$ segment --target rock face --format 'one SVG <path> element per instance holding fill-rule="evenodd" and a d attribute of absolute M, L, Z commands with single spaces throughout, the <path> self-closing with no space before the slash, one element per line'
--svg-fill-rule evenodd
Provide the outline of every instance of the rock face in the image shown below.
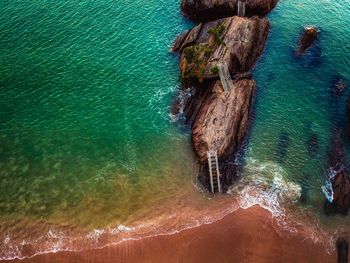
<path fill-rule="evenodd" d="M 208 79 L 214 79 L 219 77 L 218 73 L 213 70 L 217 67 L 219 63 L 225 62 L 227 64 L 231 74 L 234 75 L 250 71 L 253 66 L 262 52 L 264 48 L 269 28 L 269 23 L 267 19 L 258 17 L 246 18 L 235 16 L 214 21 L 204 24 L 200 24 L 189 32 L 185 33 L 187 37 L 182 37 L 178 38 L 173 47 L 173 51 L 178 51 L 182 52 L 180 67 L 181 74 L 184 79 L 194 77 L 199 77 L 202 81 Z"/>
<path fill-rule="evenodd" d="M 230 91 L 224 92 L 220 81 L 214 81 L 212 89 L 212 95 L 207 99 L 205 104 L 201 107 L 192 129 L 192 139 L 194 147 L 200 159 L 201 163 L 205 163 L 207 159 L 207 151 L 212 149 L 216 150 L 220 159 L 225 160 L 231 156 L 239 149 L 247 131 L 252 98 L 255 90 L 255 81 L 244 79 L 235 82 L 233 87 Z"/>
<path fill-rule="evenodd" d="M 316 28 L 312 27 L 307 27 L 309 28 L 306 28 L 300 40 L 298 53 L 301 54 L 303 54 L 318 38 L 318 32 Z"/>
<path fill-rule="evenodd" d="M 344 215 L 347 215 L 350 204 L 350 178 L 347 170 L 343 169 L 336 175 L 333 181 L 334 201 L 333 201 L 335 208 L 336 211 Z"/>
<path fill-rule="evenodd" d="M 347 170 L 345 169 L 340 169 L 335 176 L 332 181 L 332 185 L 334 193 L 333 198 L 334 198 L 332 203 L 327 203 L 327 207 L 326 207 L 328 214 L 337 213 L 345 215 L 347 215 L 350 204 L 350 178 Z"/>
<path fill-rule="evenodd" d="M 348 123 L 347 132 L 348 137 L 350 138 L 350 96 L 347 100 L 347 105 L 346 103 L 347 111 L 347 119 Z"/>
<path fill-rule="evenodd" d="M 188 101 L 185 107 L 186 118 L 193 126 L 192 141 L 201 163 L 205 164 L 208 150 L 217 150 L 219 159 L 224 161 L 237 151 L 242 143 L 247 130 L 251 104 L 255 89 L 255 82 L 251 80 L 249 72 L 263 51 L 269 28 L 268 19 L 256 17 L 246 18 L 236 16 L 217 20 L 204 24 L 200 24 L 188 32 L 186 32 L 176 40 L 172 50 L 182 52 L 180 66 L 181 75 L 187 86 L 192 88 L 192 96 Z M 227 64 L 230 76 L 234 76 L 233 87 L 230 91 L 224 92 L 219 76 L 218 66 L 223 63 Z"/>
<path fill-rule="evenodd" d="M 239 0 L 182 0 L 181 4 L 181 8 L 184 13 L 189 17 L 193 19 L 201 21 L 214 20 L 219 18 L 232 16 L 237 15 L 238 5 Z M 265 15 L 269 12 L 276 6 L 277 0 L 246 0 L 240 2 L 245 2 L 245 11 L 246 9 L 245 15 L 249 16 L 258 15 L 260 16 Z"/>
<path fill-rule="evenodd" d="M 329 165 L 333 174 L 330 178 L 333 192 L 333 202 L 326 201 L 325 210 L 326 208 L 326 214 L 332 214 L 337 213 L 347 215 L 350 204 L 350 177 L 347 169 L 345 165 L 346 160 L 345 153 L 343 145 L 341 141 L 340 134 L 336 134 L 331 142 L 331 149 L 328 156 Z"/>

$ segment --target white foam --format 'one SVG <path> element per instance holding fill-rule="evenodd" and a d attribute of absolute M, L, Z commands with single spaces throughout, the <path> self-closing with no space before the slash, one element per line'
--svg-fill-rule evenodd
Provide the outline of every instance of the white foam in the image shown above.
<path fill-rule="evenodd" d="M 169 113 L 169 117 L 171 122 L 175 122 L 179 120 L 184 118 L 184 109 L 187 99 L 191 96 L 192 96 L 191 90 L 189 87 L 188 89 L 182 90 L 180 90 L 177 100 L 179 101 L 179 112 L 175 114 Z"/>
<path fill-rule="evenodd" d="M 298 184 L 286 181 L 287 173 L 280 165 L 272 162 L 262 162 L 252 159 L 248 159 L 247 164 L 244 168 L 244 176 L 242 180 L 229 189 L 229 193 L 233 196 L 232 200 L 224 198 L 225 202 L 225 207 L 220 210 L 214 211 L 209 215 L 207 212 L 197 214 L 189 215 L 183 220 L 181 213 L 176 212 L 164 217 L 133 226 L 120 224 L 113 228 L 97 229 L 81 236 L 69 236 L 69 233 L 64 233 L 50 228 L 45 238 L 38 243 L 37 253 L 31 257 L 39 254 L 63 251 L 80 251 L 81 248 L 71 247 L 71 244 L 84 242 L 84 249 L 94 248 L 95 249 L 117 244 L 129 240 L 137 240 L 150 237 L 176 234 L 187 229 L 195 228 L 205 224 L 211 224 L 222 219 L 240 208 L 246 209 L 255 205 L 258 205 L 269 211 L 277 219 L 278 226 L 291 232 L 296 232 L 297 228 L 290 224 L 285 215 L 284 204 L 294 203 L 300 198 L 301 188 Z M 8 251 L 5 259 L 26 258 L 21 255 L 19 249 L 10 251 L 10 248 L 16 246 L 11 245 L 11 239 L 6 237 L 4 243 Z M 22 244 L 33 244 L 35 241 L 25 240 Z M 176 224 L 165 226 L 165 222 L 176 222 Z M 314 241 L 318 241 L 317 235 L 310 236 Z M 100 239 L 103 234 L 106 240 Z M 86 236 L 90 242 L 86 243 Z"/>
<path fill-rule="evenodd" d="M 134 230 L 134 228 L 132 227 L 128 227 L 124 225 L 121 224 L 117 226 L 109 231 L 110 233 L 114 235 L 122 232 L 129 232 Z"/>
<path fill-rule="evenodd" d="M 98 241 L 101 235 L 105 233 L 105 230 L 103 229 L 94 229 L 94 230 L 87 234 L 87 237 L 96 242 L 97 241 Z"/>
<path fill-rule="evenodd" d="M 247 164 L 244 168 L 244 174 L 243 178 L 240 182 L 229 189 L 228 193 L 238 195 L 239 206 L 245 209 L 258 205 L 271 212 L 274 217 L 278 217 L 278 221 L 281 227 L 286 228 L 292 232 L 296 231 L 285 222 L 285 214 L 284 205 L 294 203 L 298 201 L 301 195 L 301 187 L 297 184 L 286 180 L 287 176 L 288 176 L 285 170 L 279 164 L 272 162 L 262 162 L 248 157 Z"/>

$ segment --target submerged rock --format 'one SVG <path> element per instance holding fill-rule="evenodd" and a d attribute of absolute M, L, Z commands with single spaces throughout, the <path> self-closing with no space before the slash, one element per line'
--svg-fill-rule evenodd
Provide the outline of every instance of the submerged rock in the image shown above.
<path fill-rule="evenodd" d="M 319 151 L 318 136 L 316 133 L 312 133 L 307 142 L 307 150 L 309 155 L 311 156 L 315 156 L 318 152 Z"/>
<path fill-rule="evenodd" d="M 277 4 L 277 0 L 241 0 L 243 1 L 235 0 L 182 0 L 181 4 L 181 8 L 184 13 L 191 18 L 202 21 L 205 20 L 210 20 L 237 15 L 238 5 L 239 2 L 245 2 L 245 15 L 251 16 L 254 15 L 264 15 L 271 11 L 275 6 Z"/>
<path fill-rule="evenodd" d="M 318 33 L 317 28 L 313 27 L 308 27 L 306 28 L 305 28 L 304 32 L 299 42 L 299 48 L 298 52 L 299 54 L 303 54 L 310 46 L 314 44 L 314 43 L 318 38 Z"/>
<path fill-rule="evenodd" d="M 346 90 L 346 82 L 344 79 L 344 77 L 339 74 L 337 74 L 331 79 L 330 83 L 329 88 L 328 94 L 329 93 L 331 98 L 333 98 L 337 99 L 344 95 Z"/>
<path fill-rule="evenodd" d="M 276 153 L 277 160 L 279 163 L 283 163 L 287 154 L 289 145 L 290 143 L 290 138 L 287 132 L 281 132 L 279 136 Z"/>
<path fill-rule="evenodd" d="M 335 87 L 335 89 L 336 93 L 340 95 L 341 94 L 343 93 L 346 88 L 346 85 L 342 79 L 340 79 L 336 82 Z"/>

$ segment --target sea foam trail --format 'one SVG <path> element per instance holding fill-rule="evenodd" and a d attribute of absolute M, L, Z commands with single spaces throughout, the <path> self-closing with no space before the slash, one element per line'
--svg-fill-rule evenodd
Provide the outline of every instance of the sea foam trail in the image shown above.
<path fill-rule="evenodd" d="M 253 159 L 248 159 L 244 171 L 244 178 L 228 190 L 228 195 L 215 196 L 204 193 L 199 193 L 192 187 L 191 193 L 186 193 L 182 196 L 178 196 L 176 200 L 159 207 L 163 212 L 159 212 L 158 216 L 149 219 L 145 219 L 140 223 L 133 225 L 126 225 L 120 224 L 113 227 L 95 229 L 86 233 L 82 232 L 73 234 L 68 231 L 60 230 L 52 227 L 44 234 L 35 240 L 12 240 L 11 235 L 6 235 L 3 239 L 0 259 L 6 260 L 31 257 L 41 254 L 63 251 L 78 251 L 101 248 L 111 245 L 119 244 L 126 241 L 143 239 L 163 235 L 173 235 L 188 229 L 199 227 L 206 224 L 211 224 L 220 220 L 241 208 L 247 209 L 257 205 L 269 211 L 276 222 L 276 231 L 286 231 L 291 234 L 297 234 L 303 224 L 303 232 L 308 231 L 308 237 L 314 242 L 323 243 L 330 252 L 333 247 L 333 238 L 319 227 L 316 220 L 307 216 L 295 218 L 288 207 L 294 205 L 300 197 L 301 189 L 299 185 L 286 181 L 286 175 L 281 166 L 271 162 L 263 163 Z M 206 201 L 197 200 L 192 195 L 199 196 Z M 170 213 L 167 207 L 173 207 Z M 183 203 L 177 201 L 188 199 Z"/>

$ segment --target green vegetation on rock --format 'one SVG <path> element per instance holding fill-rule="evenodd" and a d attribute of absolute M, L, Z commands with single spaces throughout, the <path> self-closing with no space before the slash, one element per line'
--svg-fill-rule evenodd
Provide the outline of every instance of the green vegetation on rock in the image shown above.
<path fill-rule="evenodd" d="M 197 44 L 199 45 L 195 45 L 185 48 L 183 52 L 184 56 L 184 59 L 182 67 L 182 78 L 185 80 L 193 79 L 197 80 L 202 81 L 206 66 L 209 58 L 213 51 L 211 47 L 207 44 Z"/>
<path fill-rule="evenodd" d="M 215 65 L 211 68 L 211 72 L 214 76 L 215 75 L 219 74 L 219 70 L 218 65 Z"/>
<path fill-rule="evenodd" d="M 208 30 L 208 33 L 212 35 L 213 36 L 216 43 L 218 45 L 224 44 L 222 37 L 222 35 L 225 29 L 225 26 L 223 24 L 219 24 L 219 25 L 215 27 Z"/>
<path fill-rule="evenodd" d="M 181 65 L 181 76 L 183 80 L 196 80 L 202 82 L 203 80 L 205 71 L 210 57 L 213 52 L 219 45 L 224 44 L 222 37 L 225 27 L 223 24 L 220 24 L 215 27 L 208 30 L 208 33 L 214 37 L 214 42 L 209 40 L 209 43 L 204 44 L 204 43 L 193 45 L 185 48 L 183 51 L 184 58 Z M 219 71 L 218 66 L 213 66 L 210 70 L 212 75 L 217 75 Z"/>

